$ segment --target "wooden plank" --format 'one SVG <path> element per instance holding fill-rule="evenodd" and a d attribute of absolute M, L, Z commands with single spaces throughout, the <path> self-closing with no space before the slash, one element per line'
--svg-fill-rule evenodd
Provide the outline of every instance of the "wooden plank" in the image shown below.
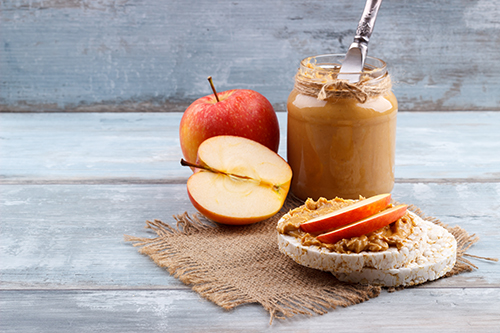
<path fill-rule="evenodd" d="M 208 0 L 144 1 L 136 2 L 109 0 L 90 2 L 49 0 L 42 1 L 2 1 L 2 13 L 0 41 L 2 45 L 0 92 L 0 110 L 19 111 L 130 111 L 182 109 L 195 99 L 211 92 L 205 77 L 213 75 L 219 91 L 235 88 L 247 88 L 260 91 L 281 111 L 293 84 L 293 77 L 301 59 L 317 54 L 345 52 L 352 41 L 363 6 L 363 1 L 293 1 L 275 0 L 258 3 Z M 411 1 L 391 1 L 383 3 L 371 41 L 369 54 L 386 60 L 394 80 L 394 89 L 404 110 L 500 110 L 500 36 L 498 32 L 499 9 L 496 0 L 461 1 L 457 2 L 430 0 L 425 2 Z"/>
<path fill-rule="evenodd" d="M 153 238 L 153 233 L 143 228 L 147 219 L 160 219 L 175 226 L 172 215 L 196 211 L 189 201 L 184 184 L 166 185 L 0 185 L 0 214 L 2 218 L 0 238 L 1 272 L 1 289 L 76 289 L 185 288 L 181 283 L 156 266 L 150 259 L 139 254 L 132 245 L 123 241 L 123 234 Z M 458 225 L 482 239 L 468 251 L 474 255 L 500 258 L 498 222 L 500 218 L 498 203 L 500 184 L 467 183 L 463 184 L 410 184 L 397 184 L 393 194 L 396 200 L 417 205 L 427 214 L 438 218 L 451 226 Z M 424 288 L 500 287 L 500 264 L 474 259 L 470 260 L 480 268 L 473 272 L 428 284 Z"/>
<path fill-rule="evenodd" d="M 187 291 L 143 290 L 116 291 L 110 290 L 85 291 L 81 290 L 67 291 L 0 291 L 0 331 L 5 332 L 93 332 L 97 331 L 144 332 L 237 332 L 242 331 L 263 332 L 272 331 L 286 332 L 323 331 L 332 329 L 343 332 L 472 332 L 497 332 L 500 324 L 500 288 L 454 289 L 426 289 L 412 288 L 393 293 L 382 292 L 380 296 L 369 301 L 346 308 L 339 308 L 321 316 L 299 316 L 285 320 L 277 319 L 269 326 L 269 316 L 260 306 L 253 304 L 226 311 L 203 299 L 193 292 Z"/>
<path fill-rule="evenodd" d="M 396 154 L 396 177 L 404 179 L 449 179 L 472 178 L 478 180 L 493 180 L 498 181 L 500 177 L 500 133 L 498 129 L 500 125 L 500 113 L 489 112 L 479 113 L 448 113 L 444 112 L 420 113 L 410 113 L 400 112 L 398 116 Z"/>
<path fill-rule="evenodd" d="M 92 113 L 78 114 L 62 114 L 0 114 L 0 131 L 2 135 L 0 168 L 3 179 L 38 180 L 62 179 L 125 178 L 160 179 L 182 177 L 187 178 L 191 172 L 181 167 L 179 162 L 182 155 L 178 137 L 178 131 L 181 114 L 96 114 Z"/>
<path fill-rule="evenodd" d="M 2 229 L 0 237 L 2 246 L 1 264 L 2 278 L 2 288 L 93 288 L 105 286 L 111 288 L 154 286 L 160 288 L 167 286 L 184 286 L 147 258 L 139 254 L 131 244 L 124 242 L 124 234 L 143 236 L 153 236 L 151 232 L 144 231 L 145 220 L 157 218 L 172 222 L 172 215 L 193 209 L 189 201 L 184 185 L 163 186 L 159 185 L 137 186 L 97 186 L 63 185 L 43 186 L 0 186 Z"/>
<path fill-rule="evenodd" d="M 191 173 L 190 169 L 181 167 L 179 162 L 182 155 L 178 138 L 178 128 L 182 113 L 87 113 L 67 114 L 61 113 L 31 114 L 0 113 L 0 183 L 66 183 L 85 182 L 89 183 L 172 182 L 184 182 Z M 435 181 L 468 179 L 466 181 L 500 181 L 500 155 L 493 152 L 500 152 L 500 112 L 440 112 L 426 113 L 400 112 L 398 119 L 396 166 L 396 176 L 400 182 L 411 179 Z M 278 112 L 281 131 L 280 156 L 286 156 L 286 113 Z"/>

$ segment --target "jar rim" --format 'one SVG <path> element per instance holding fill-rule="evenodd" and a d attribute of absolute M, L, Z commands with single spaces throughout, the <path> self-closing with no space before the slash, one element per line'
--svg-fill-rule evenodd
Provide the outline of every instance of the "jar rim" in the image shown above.
<path fill-rule="evenodd" d="M 305 94 L 316 97 L 321 100 L 323 100 L 333 97 L 347 96 L 351 98 L 355 98 L 363 104 L 370 96 L 377 96 L 389 92 L 392 87 L 390 75 L 388 74 L 386 64 L 383 60 L 369 56 L 365 61 L 365 67 L 363 72 L 353 73 L 349 73 L 359 75 L 359 80 L 356 82 L 349 82 L 338 77 L 342 62 L 345 58 L 345 54 L 325 54 L 306 58 L 301 61 L 300 67 L 295 77 L 295 88 Z"/>
<path fill-rule="evenodd" d="M 307 57 L 301 60 L 300 65 L 301 69 L 313 70 L 317 72 L 331 73 L 331 69 L 340 69 L 342 62 L 345 58 L 346 54 L 337 53 L 333 54 L 323 54 Z M 367 75 L 373 78 L 383 76 L 387 73 L 387 66 L 386 62 L 378 58 L 370 56 L 367 56 L 365 60 L 365 68 L 360 72 L 350 72 L 347 74 L 358 74 Z M 314 65 L 317 66 L 313 69 L 307 66 L 313 59 L 315 60 Z M 319 59 L 324 59 L 323 62 L 319 63 L 316 61 Z"/>

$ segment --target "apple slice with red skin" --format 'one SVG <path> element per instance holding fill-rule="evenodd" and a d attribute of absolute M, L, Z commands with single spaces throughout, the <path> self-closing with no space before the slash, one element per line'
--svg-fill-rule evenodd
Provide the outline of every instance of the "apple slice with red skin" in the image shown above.
<path fill-rule="evenodd" d="M 391 198 L 391 194 L 380 194 L 357 202 L 353 204 L 335 211 L 331 213 L 316 217 L 301 224 L 300 227 L 303 231 L 310 233 L 320 233 L 346 225 L 356 221 L 358 221 L 375 214 L 381 211 L 389 205 Z"/>
<path fill-rule="evenodd" d="M 359 221 L 344 226 L 324 234 L 317 236 L 317 239 L 322 242 L 328 244 L 333 244 L 342 239 L 346 239 L 363 235 L 379 229 L 396 221 L 406 213 L 407 205 L 399 205 L 385 210 Z"/>
<path fill-rule="evenodd" d="M 243 137 L 223 135 L 209 138 L 202 143 L 198 150 L 197 164 L 181 161 L 183 165 L 192 167 L 196 170 L 187 181 L 187 187 L 188 195 L 194 207 L 204 215 L 215 222 L 233 225 L 241 225 L 259 222 L 274 215 L 280 210 L 284 203 L 288 193 L 292 176 L 292 171 L 288 164 L 276 152 L 257 142 Z"/>

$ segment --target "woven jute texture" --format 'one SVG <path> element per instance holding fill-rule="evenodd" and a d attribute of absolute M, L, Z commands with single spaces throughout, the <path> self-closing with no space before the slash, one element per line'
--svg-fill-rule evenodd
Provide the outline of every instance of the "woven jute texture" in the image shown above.
<path fill-rule="evenodd" d="M 284 318 L 299 314 L 311 315 L 324 313 L 339 306 L 345 307 L 362 302 L 379 295 L 381 288 L 376 286 L 353 284 L 338 281 L 329 273 L 303 267 L 278 251 L 276 224 L 282 215 L 301 204 L 296 199 L 288 198 L 282 210 L 273 217 L 258 223 L 246 226 L 232 226 L 214 225 L 197 214 L 190 216 L 186 213 L 174 217 L 177 222 L 176 228 L 159 220 L 147 221 L 145 226 L 155 231 L 157 238 L 145 238 L 125 236 L 125 240 L 133 242 L 139 248 L 139 252 L 148 256 L 158 265 L 165 268 L 174 276 L 205 298 L 226 309 L 231 309 L 241 304 L 260 303 L 270 314 L 271 323 L 274 318 Z M 447 228 L 457 239 L 458 246 L 457 263 L 448 276 L 471 270 L 475 267 L 464 256 L 466 250 L 479 239 L 458 227 L 450 228 L 436 219 L 423 216 L 424 218 Z M 410 208 L 422 216 L 421 212 L 415 207 Z"/>

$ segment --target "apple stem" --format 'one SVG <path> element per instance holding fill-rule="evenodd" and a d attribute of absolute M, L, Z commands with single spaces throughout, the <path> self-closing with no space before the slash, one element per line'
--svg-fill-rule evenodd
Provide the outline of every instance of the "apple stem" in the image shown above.
<path fill-rule="evenodd" d="M 220 101 L 215 88 L 213 83 L 211 75 L 210 77 L 209 75 L 208 80 L 214 93 L 215 97 L 217 101 L 217 102 L 221 102 Z"/>
<path fill-rule="evenodd" d="M 269 183 L 265 181 L 259 180 L 246 176 L 244 176 L 236 174 L 224 172 L 210 167 L 205 165 L 201 165 L 189 162 L 183 159 L 182 158 L 180 162 L 182 166 L 186 166 L 201 169 L 215 173 L 222 174 L 227 176 L 236 178 L 240 180 L 249 180 L 257 182 L 264 185 L 271 186 L 275 191 L 279 192 L 280 188 L 280 186 Z"/>

